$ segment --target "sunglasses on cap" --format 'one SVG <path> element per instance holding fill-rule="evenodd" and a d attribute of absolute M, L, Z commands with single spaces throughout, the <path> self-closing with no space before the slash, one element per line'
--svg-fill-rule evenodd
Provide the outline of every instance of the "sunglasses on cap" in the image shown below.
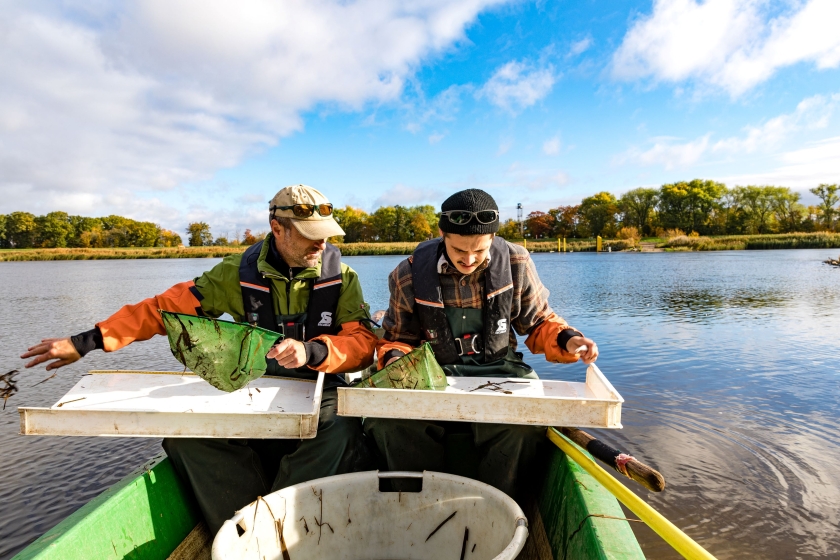
<path fill-rule="evenodd" d="M 333 212 L 333 206 L 330 202 L 323 204 L 297 204 L 289 206 L 272 206 L 269 210 L 273 212 L 277 210 L 292 210 L 295 216 L 301 218 L 307 218 L 313 215 L 317 209 L 319 215 L 323 217 L 330 216 Z"/>
<path fill-rule="evenodd" d="M 497 210 L 486 210 L 474 212 L 463 210 L 453 210 L 441 212 L 441 216 L 445 216 L 451 224 L 464 225 L 469 223 L 474 218 L 479 224 L 487 224 L 497 221 L 499 214 Z"/>

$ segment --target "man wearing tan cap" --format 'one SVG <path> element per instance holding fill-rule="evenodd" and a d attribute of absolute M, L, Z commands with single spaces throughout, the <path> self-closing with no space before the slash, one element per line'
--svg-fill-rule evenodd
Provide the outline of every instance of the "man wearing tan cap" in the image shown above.
<path fill-rule="evenodd" d="M 325 239 L 345 234 L 332 215 L 332 206 L 321 192 L 304 185 L 292 185 L 279 191 L 269 204 L 270 235 L 241 254 L 231 255 L 195 280 L 178 284 L 159 295 L 125 307 L 90 330 L 68 338 L 43 340 L 20 357 L 35 357 L 25 367 L 53 360 L 45 369 L 55 369 L 74 362 L 94 348 L 110 352 L 166 332 L 158 310 L 216 317 L 228 312 L 236 321 L 252 323 L 284 334 L 284 340 L 268 352 L 269 375 L 315 379 L 318 371 L 334 374 L 360 370 L 372 364 L 377 339 L 369 327 L 369 313 L 356 272 L 340 261 L 340 252 Z M 370 468 L 360 420 L 336 416 L 336 387 L 345 384 L 342 376 L 326 375 L 316 438 L 307 440 L 249 440 L 170 438 L 162 442 L 181 477 L 190 483 L 209 527 L 214 534 L 234 512 L 264 494 L 308 480 Z"/>

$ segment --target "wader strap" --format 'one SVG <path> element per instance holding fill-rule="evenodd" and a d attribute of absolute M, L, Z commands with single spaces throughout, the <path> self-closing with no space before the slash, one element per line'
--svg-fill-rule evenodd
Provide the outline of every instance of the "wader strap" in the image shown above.
<path fill-rule="evenodd" d="M 244 322 L 277 332 L 279 330 L 274 313 L 270 286 L 270 282 L 259 273 L 257 264 L 264 242 L 264 240 L 253 245 L 246 250 L 242 257 L 239 268 L 239 275 L 244 311 Z"/>
<path fill-rule="evenodd" d="M 485 360 L 489 362 L 506 357 L 510 342 L 510 319 L 513 295 L 513 284 L 508 244 L 503 238 L 495 236 L 490 251 L 490 266 L 484 272 L 485 288 L 485 300 L 482 305 L 484 316 L 484 326 L 485 330 L 483 339 Z"/>
<path fill-rule="evenodd" d="M 415 312 L 418 317 L 423 336 L 430 345 L 439 364 L 460 363 L 460 358 L 448 320 L 445 314 L 437 265 L 444 247 L 442 238 L 437 238 L 422 243 L 416 248 L 410 261 L 412 268 L 412 278 L 415 300 Z"/>
<path fill-rule="evenodd" d="M 339 330 L 335 324 L 335 317 L 342 286 L 342 280 L 340 259 L 341 255 L 339 249 L 327 242 L 321 258 L 321 274 L 313 283 L 307 308 L 307 315 L 305 329 L 305 339 L 309 340 L 321 335 L 336 334 Z"/>

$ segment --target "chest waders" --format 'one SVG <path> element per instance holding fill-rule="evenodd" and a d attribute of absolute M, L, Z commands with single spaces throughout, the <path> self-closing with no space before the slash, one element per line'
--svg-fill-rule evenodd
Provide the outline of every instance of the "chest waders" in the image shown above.
<path fill-rule="evenodd" d="M 340 251 L 334 246 L 327 243 L 321 258 L 321 274 L 312 283 L 306 313 L 292 315 L 275 315 L 272 293 L 271 280 L 258 271 L 258 261 L 264 241 L 260 241 L 246 250 L 240 263 L 239 274 L 244 310 L 244 321 L 254 325 L 280 333 L 287 337 L 304 342 L 321 335 L 335 335 L 339 330 L 335 323 L 336 311 L 341 290 L 342 281 L 340 259 Z M 317 372 L 305 366 L 295 369 L 289 369 L 279 366 L 276 360 L 268 360 L 266 374 L 271 375 L 310 379 L 317 379 Z M 330 382 L 324 385 L 342 385 L 337 376 L 328 376 Z M 294 279 L 290 278 L 285 280 L 290 284 Z M 287 306 L 291 309 L 291 302 L 287 302 Z M 288 298 L 292 291 L 287 290 Z M 338 382 L 332 383 L 333 378 Z"/>
<path fill-rule="evenodd" d="M 415 295 L 415 309 L 423 336 L 430 344 L 437 360 L 447 374 L 453 376 L 516 377 L 537 377 L 534 372 L 510 346 L 510 318 L 513 290 L 509 250 L 505 241 L 497 236 L 493 241 L 490 251 L 490 265 L 484 272 L 484 284 L 482 309 L 448 307 L 443 304 L 438 265 L 444 246 L 441 238 L 425 242 L 415 249 L 412 261 L 412 279 Z"/>

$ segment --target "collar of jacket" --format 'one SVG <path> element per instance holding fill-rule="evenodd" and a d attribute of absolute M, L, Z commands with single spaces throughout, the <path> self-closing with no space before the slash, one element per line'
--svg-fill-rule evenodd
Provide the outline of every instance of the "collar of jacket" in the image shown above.
<path fill-rule="evenodd" d="M 273 234 L 269 233 L 265 239 L 258 259 L 257 266 L 258 271 L 263 275 L 267 277 L 280 278 L 278 279 L 289 280 L 286 275 L 278 271 L 267 262 L 267 258 L 270 248 L 274 242 Z M 316 266 L 305 268 L 298 273 L 294 278 L 297 279 L 314 279 L 319 277 L 321 272 L 321 259 Z"/>

